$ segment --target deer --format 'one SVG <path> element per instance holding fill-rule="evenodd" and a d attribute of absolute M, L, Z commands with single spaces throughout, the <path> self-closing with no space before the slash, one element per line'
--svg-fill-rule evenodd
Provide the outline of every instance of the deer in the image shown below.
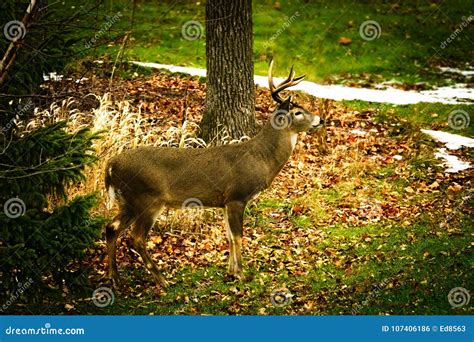
<path fill-rule="evenodd" d="M 289 159 L 296 144 L 298 133 L 316 130 L 324 126 L 324 120 L 308 111 L 294 101 L 291 95 L 286 98 L 281 97 L 282 91 L 301 82 L 306 75 L 296 77 L 292 66 L 288 77 L 277 86 L 274 85 L 272 73 L 273 61 L 270 61 L 268 75 L 268 82 L 273 100 L 277 103 L 277 107 L 258 133 L 251 139 L 240 143 L 200 148 L 186 148 L 143 146 L 128 150 L 111 158 L 106 165 L 105 185 L 109 199 L 108 208 L 112 207 L 116 196 L 119 200 L 119 212 L 106 227 L 106 240 L 109 263 L 108 275 L 113 283 L 120 283 L 116 257 L 116 246 L 118 237 L 129 227 L 133 225 L 131 233 L 134 248 L 141 257 L 146 268 L 152 275 L 158 287 L 167 285 L 165 278 L 148 253 L 146 247 L 148 233 L 165 207 L 180 208 L 191 202 L 203 207 L 223 208 L 225 225 L 229 247 L 229 258 L 227 274 L 230 278 L 240 281 L 244 280 L 241 251 L 242 245 L 244 211 L 249 200 L 268 187 Z"/>

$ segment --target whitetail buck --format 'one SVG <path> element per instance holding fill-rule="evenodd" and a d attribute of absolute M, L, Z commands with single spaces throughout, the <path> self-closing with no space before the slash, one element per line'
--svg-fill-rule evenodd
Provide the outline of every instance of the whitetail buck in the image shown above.
<path fill-rule="evenodd" d="M 322 120 L 292 101 L 291 95 L 283 101 L 279 93 L 285 89 L 301 82 L 304 76 L 294 78 L 293 67 L 288 78 L 275 88 L 272 77 L 272 63 L 270 63 L 268 79 L 272 97 L 279 105 L 260 132 L 252 139 L 242 143 L 206 148 L 197 148 L 141 147 L 124 152 L 110 160 L 106 169 L 105 184 L 109 194 L 110 206 L 116 193 L 120 200 L 120 212 L 106 228 L 107 247 L 109 259 L 109 276 L 117 283 L 118 273 L 115 251 L 117 238 L 129 226 L 133 224 L 132 235 L 134 246 L 157 283 L 165 286 L 166 282 L 146 250 L 147 235 L 165 206 L 181 208 L 190 201 L 199 203 L 206 207 L 215 207 L 224 208 L 225 222 L 230 247 L 228 275 L 243 279 L 241 253 L 244 210 L 248 201 L 259 192 L 267 188 L 288 160 L 295 146 L 298 133 L 323 126 Z"/>

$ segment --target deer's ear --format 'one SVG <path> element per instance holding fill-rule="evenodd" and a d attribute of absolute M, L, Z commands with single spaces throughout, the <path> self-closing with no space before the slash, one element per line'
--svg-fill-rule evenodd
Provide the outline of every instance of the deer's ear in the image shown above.
<path fill-rule="evenodd" d="M 290 109 L 291 102 L 292 100 L 292 96 L 289 96 L 288 98 L 283 101 L 279 107 L 279 109 L 289 111 Z"/>

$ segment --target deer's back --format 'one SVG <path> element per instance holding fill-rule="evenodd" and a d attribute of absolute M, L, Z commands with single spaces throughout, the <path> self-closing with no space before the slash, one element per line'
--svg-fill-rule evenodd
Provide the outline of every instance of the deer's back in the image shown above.
<path fill-rule="evenodd" d="M 241 144 L 218 147 L 191 149 L 148 147 L 142 147 L 127 151 L 111 159 L 107 168 L 107 175 L 110 185 L 117 189 L 125 200 L 133 201 L 137 197 L 146 197 L 158 199 L 170 206 L 180 206 L 189 198 L 199 199 L 205 206 L 216 207 L 222 207 L 228 202 L 235 200 L 247 200 L 256 193 L 268 186 L 271 180 L 267 179 L 267 167 L 253 149 L 251 145 L 243 149 Z"/>

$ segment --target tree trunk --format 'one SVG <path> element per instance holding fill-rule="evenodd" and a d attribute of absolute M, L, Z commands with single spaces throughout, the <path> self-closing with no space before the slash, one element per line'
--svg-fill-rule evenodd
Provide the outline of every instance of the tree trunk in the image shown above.
<path fill-rule="evenodd" d="M 235 0 L 231 1 L 213 0 L 208 0 L 206 6 L 206 50 L 207 72 L 207 89 L 204 114 L 201 124 L 201 136 L 206 142 L 217 145 L 222 143 L 222 139 L 226 136 L 232 139 L 238 139 L 245 135 L 250 136 L 256 135 L 257 127 L 255 117 L 255 92 L 253 76 L 252 0 Z"/>

